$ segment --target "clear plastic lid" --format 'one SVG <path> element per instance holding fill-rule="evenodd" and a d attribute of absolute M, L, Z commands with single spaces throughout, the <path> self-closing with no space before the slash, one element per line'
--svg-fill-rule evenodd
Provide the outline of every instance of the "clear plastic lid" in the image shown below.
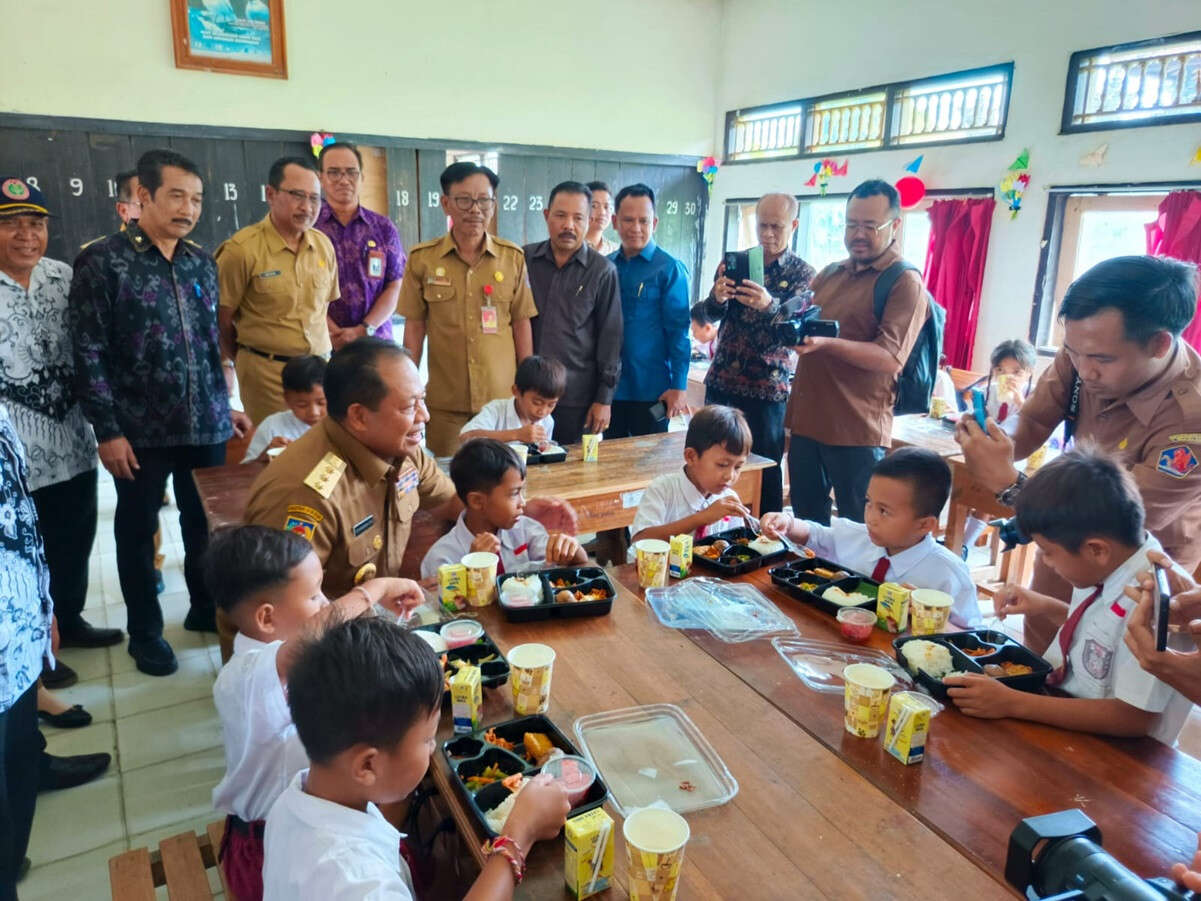
<path fill-rule="evenodd" d="M 680 707 L 669 704 L 656 704 L 587 715 L 575 721 L 574 731 L 582 751 L 596 766 L 609 789 L 614 805 L 623 817 L 630 811 L 661 801 L 676 812 L 683 813 L 724 804 L 737 794 L 739 785 L 714 749 Z"/>
<path fill-rule="evenodd" d="M 848 665 L 858 663 L 869 663 L 883 668 L 896 678 L 896 688 L 900 690 L 910 690 L 914 688 L 914 682 L 908 673 L 892 658 L 880 651 L 837 643 L 798 638 L 773 638 L 772 643 L 778 653 L 807 687 L 815 691 L 841 694 L 844 690 L 843 670 Z"/>
<path fill-rule="evenodd" d="M 799 635 L 796 624 L 781 612 L 777 606 L 753 586 L 705 577 L 695 577 L 664 588 L 647 590 L 646 595 L 649 606 L 661 623 L 672 628 L 704 629 L 720 640 L 733 643 L 779 635 Z"/>

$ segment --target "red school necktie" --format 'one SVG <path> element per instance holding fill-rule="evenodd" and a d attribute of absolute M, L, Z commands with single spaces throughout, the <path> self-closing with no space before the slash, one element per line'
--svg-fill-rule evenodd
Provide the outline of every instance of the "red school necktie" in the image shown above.
<path fill-rule="evenodd" d="M 1049 675 L 1046 681 L 1048 685 L 1056 686 L 1061 684 L 1066 679 L 1069 668 L 1069 651 L 1076 630 L 1080 621 L 1084 614 L 1099 597 L 1103 586 L 1098 584 L 1094 591 L 1072 612 L 1059 632 L 1058 643 L 1061 651 L 1062 661 L 1061 665 Z"/>
<path fill-rule="evenodd" d="M 876 563 L 871 577 L 873 581 L 880 582 L 884 581 L 890 567 L 890 558 L 886 556 L 882 556 Z"/>

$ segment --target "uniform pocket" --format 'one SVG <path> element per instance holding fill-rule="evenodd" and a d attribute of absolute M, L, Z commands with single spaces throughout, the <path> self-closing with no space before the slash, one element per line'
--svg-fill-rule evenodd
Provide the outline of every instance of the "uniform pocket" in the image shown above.
<path fill-rule="evenodd" d="M 382 548 L 382 531 L 377 527 L 350 541 L 348 549 L 348 561 L 351 567 L 356 569 L 377 556 Z"/>

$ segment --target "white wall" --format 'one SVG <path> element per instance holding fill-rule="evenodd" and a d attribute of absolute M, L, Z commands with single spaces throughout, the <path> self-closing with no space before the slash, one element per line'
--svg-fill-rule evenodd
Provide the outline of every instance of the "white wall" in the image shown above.
<path fill-rule="evenodd" d="M 0 15 L 8 38 L 0 63 L 0 111 L 180 123 L 330 131 L 704 155 L 710 153 L 721 0 L 614 0 L 584 5 L 533 0 L 426 2 L 411 0 L 285 0 L 289 80 L 207 73 L 174 68 L 168 0 L 0 0 Z"/>
<path fill-rule="evenodd" d="M 738 0 L 728 3 L 722 27 L 727 39 L 717 96 L 714 144 L 722 147 L 726 110 L 939 74 L 1013 60 L 1015 67 L 1006 138 L 999 142 L 849 155 L 849 176 L 830 180 L 830 191 L 844 191 L 870 176 L 895 181 L 918 152 L 926 155 L 920 174 L 928 188 L 994 187 L 1022 147 L 1029 147 L 1032 181 L 1016 221 L 999 200 L 992 229 L 975 350 L 976 369 L 999 340 L 1027 335 L 1049 185 L 1200 179 L 1201 169 L 1187 165 L 1201 138 L 1201 128 L 1193 124 L 1058 136 L 1068 60 L 1074 50 L 1201 29 L 1201 4 L 1194 0 L 1010 0 L 1006 2 L 915 0 L 898 3 L 873 0 L 834 10 L 827 4 Z M 813 160 L 725 166 L 719 171 L 711 197 L 704 273 L 715 271 L 721 248 L 724 199 L 778 191 L 803 194 L 816 191 L 801 185 L 812 173 Z M 1110 144 L 1105 164 L 1099 169 L 1081 167 L 1078 159 L 1102 143 Z"/>

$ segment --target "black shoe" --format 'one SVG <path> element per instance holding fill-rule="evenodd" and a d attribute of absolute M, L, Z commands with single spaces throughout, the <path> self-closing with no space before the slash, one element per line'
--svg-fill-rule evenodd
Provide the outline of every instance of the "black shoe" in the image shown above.
<path fill-rule="evenodd" d="M 31 859 L 28 857 L 24 857 L 18 868 L 16 879 L 16 882 L 21 882 L 28 874 L 32 865 Z"/>
<path fill-rule="evenodd" d="M 122 630 L 115 628 L 96 628 L 81 618 L 76 625 L 70 628 L 64 628 L 60 623 L 60 647 L 95 648 L 105 647 L 119 644 L 123 638 Z"/>
<path fill-rule="evenodd" d="M 91 724 L 92 716 L 81 705 L 77 704 L 62 713 L 54 714 L 39 709 L 38 714 L 39 719 L 49 725 L 59 728 L 80 728 Z"/>
<path fill-rule="evenodd" d="M 61 757 L 48 754 L 43 752 L 41 756 L 38 788 L 39 792 L 64 789 L 78 786 L 96 779 L 108 769 L 112 759 L 110 753 L 99 753 Z"/>
<path fill-rule="evenodd" d="M 161 637 L 151 639 L 143 640 L 130 640 L 128 650 L 129 654 L 134 658 L 138 670 L 151 676 L 166 676 L 175 672 L 179 667 L 174 653 L 167 641 Z"/>
<path fill-rule="evenodd" d="M 78 674 L 61 660 L 57 658 L 55 668 L 51 670 L 47 663 L 43 663 L 41 680 L 44 687 L 54 690 L 70 687 L 78 682 Z"/>
<path fill-rule="evenodd" d="M 161 569 L 155 569 L 155 590 L 157 594 L 161 594 L 165 592 L 165 584 L 163 574 Z"/>
<path fill-rule="evenodd" d="M 204 609 L 191 606 L 186 616 L 183 625 L 184 629 L 189 631 L 217 633 L 217 629 L 215 613 L 215 608 Z"/>

